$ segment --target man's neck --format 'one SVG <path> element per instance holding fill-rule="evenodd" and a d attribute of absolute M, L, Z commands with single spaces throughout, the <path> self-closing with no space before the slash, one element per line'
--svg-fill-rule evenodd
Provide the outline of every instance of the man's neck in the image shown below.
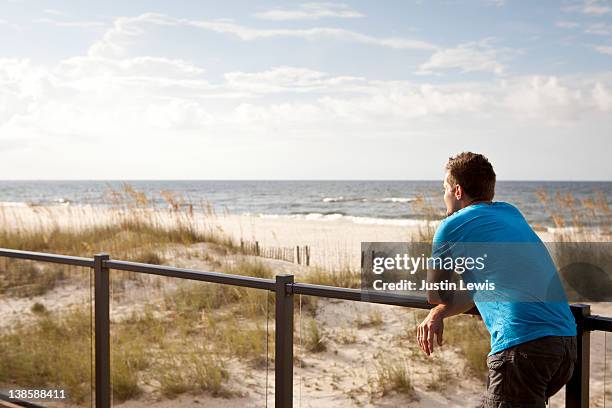
<path fill-rule="evenodd" d="M 492 200 L 476 199 L 471 199 L 466 205 L 461 208 L 464 208 L 469 207 L 469 206 L 481 203 L 485 203 L 490 204 L 492 203 Z"/>

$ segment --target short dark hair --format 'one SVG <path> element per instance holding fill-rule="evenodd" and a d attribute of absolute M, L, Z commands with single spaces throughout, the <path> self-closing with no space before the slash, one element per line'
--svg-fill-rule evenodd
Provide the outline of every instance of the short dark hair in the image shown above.
<path fill-rule="evenodd" d="M 494 196 L 495 190 L 496 175 L 491 164 L 486 157 L 480 154 L 469 152 L 462 152 L 453 157 L 450 157 L 446 167 L 449 172 L 449 182 L 454 185 L 460 185 L 467 194 L 474 200 L 492 200 Z"/>

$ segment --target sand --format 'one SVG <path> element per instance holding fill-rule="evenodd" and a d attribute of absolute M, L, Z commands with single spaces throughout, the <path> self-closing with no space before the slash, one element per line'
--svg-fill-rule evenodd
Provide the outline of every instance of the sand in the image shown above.
<path fill-rule="evenodd" d="M 426 357 L 411 354 L 414 347 L 414 335 L 406 333 L 408 327 L 413 327 L 416 320 L 413 309 L 330 300 L 321 300 L 318 306 L 317 317 L 329 342 L 328 350 L 322 353 L 303 353 L 298 335 L 295 340 L 296 355 L 301 363 L 295 367 L 294 378 L 295 407 L 395 407 L 399 406 L 456 407 L 476 406 L 485 381 L 467 373 L 464 360 L 457 349 L 448 344 L 436 352 L 433 358 L 442 359 L 451 367 L 451 381 L 438 391 L 430 388 L 434 364 Z M 237 240 L 258 241 L 262 247 L 281 247 L 310 246 L 312 265 L 333 269 L 349 267 L 358 271 L 361 241 L 408 241 L 422 228 L 428 228 L 428 223 L 393 221 L 355 224 L 350 220 L 329 218 L 303 219 L 287 216 L 270 217 L 250 215 L 211 215 L 197 212 L 187 217 L 183 214 L 137 210 L 140 215 L 164 225 L 188 221 L 201 229 L 218 232 Z M 243 396 L 230 399 L 213 398 L 205 394 L 194 396 L 184 395 L 174 400 L 160 400 L 153 394 L 117 405 L 128 408 L 153 407 L 261 407 L 273 405 L 273 373 L 268 375 L 267 399 L 265 370 L 251 370 L 236 360 L 233 367 L 232 386 L 242 391 Z M 5 207 L 0 210 L 0 224 L 5 228 L 79 228 L 116 222 L 124 215 L 114 210 L 70 206 L 38 207 Z M 43 296 L 26 299 L 0 297 L 0 326 L 7 327 L 17 320 L 28 319 L 30 306 L 37 301 L 52 311 L 87 303 L 89 299 L 89 286 L 58 286 Z M 394 393 L 373 399 L 368 390 L 372 385 L 375 363 L 381 358 L 402 358 L 409 362 L 409 371 L 415 385 L 415 394 L 412 398 Z M 141 304 L 158 301 L 173 286 L 169 284 L 160 290 L 153 289 L 160 285 L 150 285 L 146 291 L 136 287 L 117 293 L 112 302 L 112 319 L 122 319 Z M 604 348 L 605 336 L 601 333 L 593 333 L 591 342 L 592 406 L 603 406 Z M 166 262 L 171 265 L 206 270 L 215 268 L 204 260 L 185 256 L 185 251 L 203 252 L 207 250 L 206 244 L 198 244 L 190 248 L 176 248 Z M 276 272 L 295 273 L 297 280 L 310 269 L 279 260 L 266 260 Z M 356 322 L 376 309 L 384 317 L 381 325 L 355 330 Z M 593 312 L 612 316 L 612 304 L 593 305 Z M 558 394 L 551 402 L 551 406 L 563 406 L 563 396 Z M 348 331 L 356 338 L 345 345 L 342 339 Z M 607 336 L 607 356 L 612 355 L 612 337 Z M 547 232 L 539 232 L 544 241 L 554 238 Z M 300 331 L 304 324 L 298 315 L 295 323 Z M 607 371 L 610 378 L 612 361 L 607 361 Z"/>

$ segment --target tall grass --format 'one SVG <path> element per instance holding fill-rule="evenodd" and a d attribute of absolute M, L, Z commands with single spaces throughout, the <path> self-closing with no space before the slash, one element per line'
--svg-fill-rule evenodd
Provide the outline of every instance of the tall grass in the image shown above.
<path fill-rule="evenodd" d="M 72 401 L 79 403 L 89 401 L 91 384 L 91 337 L 89 312 L 83 310 L 72 310 L 58 317 L 44 311 L 37 314 L 34 322 L 17 326 L 11 331 L 0 334 L 0 383 L 10 383 L 22 388 L 42 388 L 61 384 Z"/>
<path fill-rule="evenodd" d="M 376 365 L 376 385 L 381 397 L 383 397 L 393 392 L 403 394 L 411 397 L 415 397 L 415 390 L 407 368 L 406 361 L 388 358 L 382 358 Z"/>
<path fill-rule="evenodd" d="M 136 398 L 143 393 L 143 384 L 158 383 L 157 393 L 165 397 L 172 397 L 185 392 L 207 392 L 214 396 L 227 397 L 234 394 L 227 385 L 230 375 L 225 363 L 233 358 L 255 367 L 263 367 L 267 361 L 266 351 L 273 349 L 265 342 L 274 336 L 273 330 L 266 331 L 266 317 L 274 314 L 274 296 L 260 290 L 211 284 L 191 282 L 167 295 L 163 304 L 149 304 L 140 312 L 134 312 L 126 318 L 114 319 L 111 324 L 111 376 L 114 400 L 119 401 Z M 48 312 L 44 307 L 36 306 L 35 319 L 0 335 L 0 382 L 33 387 L 64 386 L 71 399 L 78 403 L 88 400 L 91 383 L 91 330 L 90 310 L 77 309 L 61 314 Z M 270 277 L 273 272 L 261 263 L 242 261 L 227 267 L 229 272 L 251 276 Z"/>
<path fill-rule="evenodd" d="M 557 230 L 555 234 L 555 240 L 563 242 L 597 238 L 596 240 L 600 240 L 603 236 L 609 240 L 612 224 L 612 211 L 609 207 L 607 198 L 602 191 L 594 191 L 591 195 L 578 200 L 571 192 L 562 192 L 558 190 L 552 194 L 545 190 L 536 191 L 536 195 L 545 213 L 547 214 L 553 225 Z M 599 227 L 596 233 L 599 237 L 593 237 L 593 233 L 589 234 L 589 227 L 594 227 L 594 221 L 598 221 Z"/>
<path fill-rule="evenodd" d="M 193 218 L 193 205 L 183 205 L 183 201 L 175 198 L 169 193 L 163 193 L 171 209 L 152 211 L 153 201 L 143 193 L 136 190 L 128 184 L 124 184 L 122 191 L 109 191 L 109 201 L 114 205 L 113 209 L 101 210 L 105 223 L 96 223 L 95 219 L 78 220 L 78 210 L 74 215 L 77 219 L 72 219 L 66 226 L 50 212 L 46 212 L 45 223 L 41 219 L 25 220 L 13 217 L 5 212 L 6 208 L 0 207 L 0 247 L 12 249 L 90 257 L 95 253 L 106 252 L 118 259 L 154 264 L 164 264 L 163 249 L 171 244 L 188 245 L 202 242 L 213 243 L 231 253 L 238 253 L 241 249 L 232 238 L 219 229 L 196 223 Z M 41 266 L 28 261 L 18 261 L 2 259 L 0 263 L 0 292 L 20 296 L 40 295 L 55 287 L 57 281 L 69 277 L 64 273 L 65 267 L 61 265 Z M 208 214 L 214 214 L 208 206 Z M 40 212 L 45 213 L 44 207 Z"/>
<path fill-rule="evenodd" d="M 452 347 L 457 347 L 465 359 L 468 367 L 472 374 L 483 379 L 488 370 L 486 363 L 486 358 L 490 350 L 490 336 L 481 320 L 472 316 L 462 315 L 454 317 L 445 323 L 444 338 L 444 342 Z"/>
<path fill-rule="evenodd" d="M 361 285 L 361 276 L 359 272 L 346 267 L 339 270 L 329 270 L 318 267 L 313 267 L 308 272 L 308 273 L 303 280 L 306 283 L 348 288 L 359 288 Z"/>

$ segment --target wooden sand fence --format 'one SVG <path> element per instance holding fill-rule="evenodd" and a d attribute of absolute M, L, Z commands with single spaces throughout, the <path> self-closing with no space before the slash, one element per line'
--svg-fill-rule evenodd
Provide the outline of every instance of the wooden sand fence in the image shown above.
<path fill-rule="evenodd" d="M 251 241 L 240 239 L 240 248 L 242 253 L 273 259 L 283 260 L 301 265 L 310 266 L 310 246 L 307 245 L 291 247 L 265 247 L 260 244 L 259 241 Z"/>

